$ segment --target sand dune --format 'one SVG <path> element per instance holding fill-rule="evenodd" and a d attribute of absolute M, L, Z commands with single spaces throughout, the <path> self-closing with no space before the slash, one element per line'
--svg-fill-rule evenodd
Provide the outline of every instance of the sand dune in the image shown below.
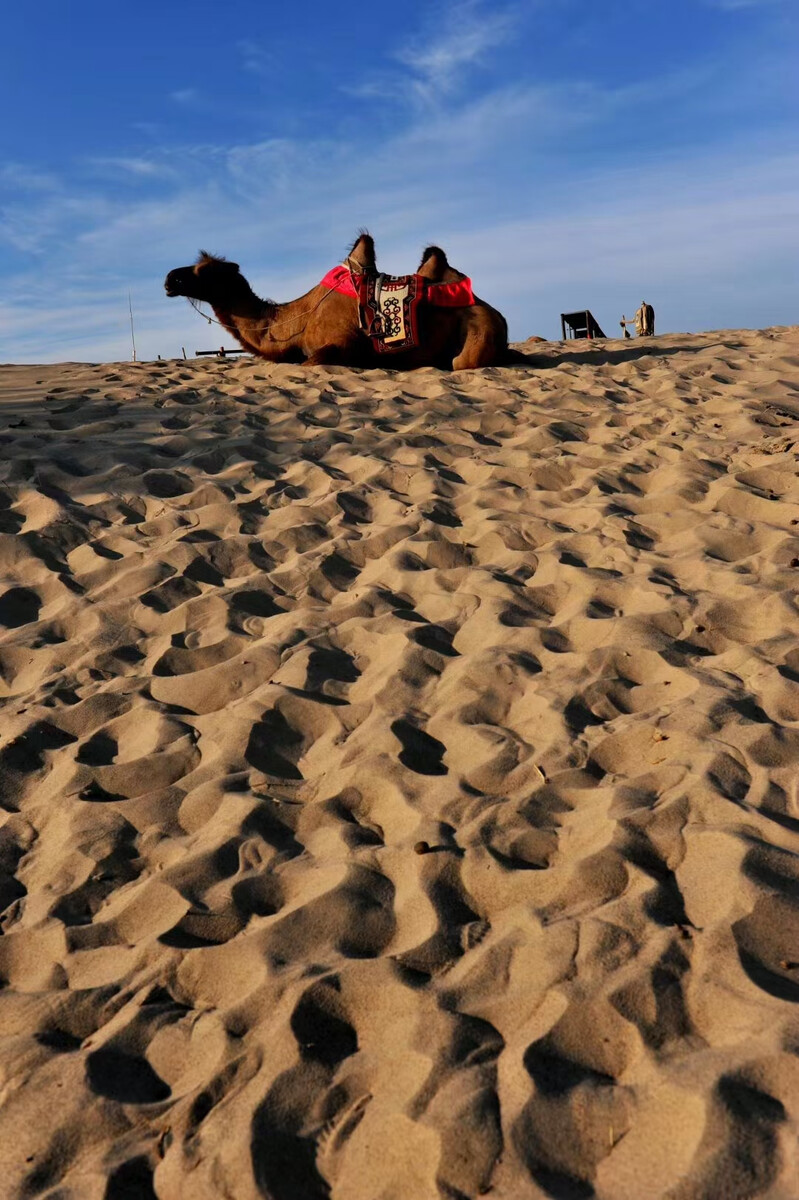
<path fill-rule="evenodd" d="M 799 619 L 795 602 L 799 551 L 799 329 L 661 337 L 648 342 L 535 346 L 532 365 L 453 374 L 281 366 L 250 360 L 0 368 L 0 897 L 0 1158 L 3 1195 L 71 1200 L 319 1200 L 460 1200 L 471 1196 L 698 1200 L 799 1195 Z"/>

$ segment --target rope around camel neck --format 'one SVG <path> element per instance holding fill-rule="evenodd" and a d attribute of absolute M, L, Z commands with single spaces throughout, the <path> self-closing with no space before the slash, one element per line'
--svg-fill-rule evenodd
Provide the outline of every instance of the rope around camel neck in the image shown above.
<path fill-rule="evenodd" d="M 281 325 L 285 325 L 309 315 L 316 311 L 321 304 L 334 289 L 328 287 L 314 306 L 297 314 L 293 317 L 276 324 L 279 329 Z M 187 297 L 190 304 L 200 316 L 207 320 L 209 324 L 214 323 L 227 330 L 229 328 L 221 322 L 210 317 L 199 308 L 198 303 L 193 297 Z M 274 341 L 283 342 L 291 341 L 296 333 L 284 338 L 276 338 L 272 335 Z M 275 325 L 270 325 L 269 329 L 270 335 Z"/>

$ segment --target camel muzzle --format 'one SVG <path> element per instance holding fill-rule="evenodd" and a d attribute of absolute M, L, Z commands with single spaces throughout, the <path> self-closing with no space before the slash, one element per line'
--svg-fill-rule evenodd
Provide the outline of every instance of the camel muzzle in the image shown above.
<path fill-rule="evenodd" d="M 193 280 L 194 274 L 192 268 L 178 268 L 169 272 L 165 279 L 164 285 L 166 294 L 170 297 L 179 296 L 186 296 L 190 294 L 187 286 L 189 281 L 189 275 Z"/>

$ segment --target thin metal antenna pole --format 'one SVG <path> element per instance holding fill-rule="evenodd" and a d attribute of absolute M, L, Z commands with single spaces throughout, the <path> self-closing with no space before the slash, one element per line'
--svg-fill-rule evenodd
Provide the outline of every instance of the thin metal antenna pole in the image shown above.
<path fill-rule="evenodd" d="M 133 320 L 132 307 L 131 294 L 129 290 L 129 305 L 130 321 L 132 345 L 132 361 L 135 362 L 137 361 L 135 341 Z"/>

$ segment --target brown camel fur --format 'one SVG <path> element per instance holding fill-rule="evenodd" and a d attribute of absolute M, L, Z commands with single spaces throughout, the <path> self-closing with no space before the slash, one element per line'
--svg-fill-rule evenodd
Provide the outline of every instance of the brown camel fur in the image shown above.
<path fill-rule="evenodd" d="M 379 355 L 359 325 L 357 299 L 318 284 L 299 299 L 282 304 L 257 298 L 235 263 L 201 252 L 195 264 L 170 271 L 164 285 L 168 296 L 183 296 L 212 305 L 218 321 L 247 351 L 272 361 L 409 369 L 424 366 L 458 369 L 500 365 L 508 360 L 507 325 L 502 314 L 477 297 L 473 306 L 455 308 L 437 307 L 423 302 L 418 313 L 419 344 L 415 349 Z M 418 272 L 434 283 L 457 281 L 466 277 L 449 265 L 443 250 L 430 246 L 424 253 Z M 357 239 L 345 261 L 357 273 L 377 270 L 373 239 L 365 232 Z"/>

